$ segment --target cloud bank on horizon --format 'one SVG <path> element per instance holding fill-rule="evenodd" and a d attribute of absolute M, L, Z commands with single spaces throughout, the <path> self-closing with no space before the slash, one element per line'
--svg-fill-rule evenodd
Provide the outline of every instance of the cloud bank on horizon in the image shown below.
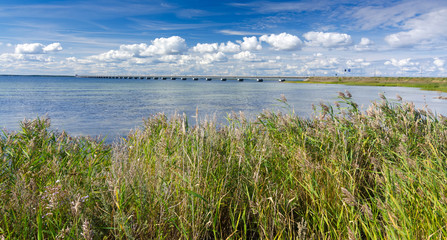
<path fill-rule="evenodd" d="M 374 0 L 363 3 L 351 0 L 328 1 L 243 1 L 193 2 L 185 0 L 169 1 L 154 0 L 148 1 L 89 0 L 61 1 L 56 2 L 44 0 L 34 1 L 19 0 L 0 6 L 0 74 L 195 74 L 308 76 L 317 75 L 330 76 L 348 74 L 355 76 L 446 76 L 447 38 L 447 2 L 443 0 L 421 1 L 392 1 Z M 343 71 L 349 68 L 350 72 Z"/>

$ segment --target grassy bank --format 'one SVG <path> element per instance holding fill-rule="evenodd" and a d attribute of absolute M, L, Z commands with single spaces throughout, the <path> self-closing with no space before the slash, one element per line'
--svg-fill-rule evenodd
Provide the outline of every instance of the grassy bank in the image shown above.
<path fill-rule="evenodd" d="M 366 86 L 390 86 L 411 87 L 415 87 L 424 90 L 436 91 L 447 92 L 447 78 L 415 77 L 346 77 L 310 77 L 306 83 L 314 83 L 337 84 L 353 85 Z M 303 83 L 302 81 L 296 83 Z"/>
<path fill-rule="evenodd" d="M 447 124 L 445 118 L 432 116 L 429 111 L 415 109 L 411 103 L 392 102 L 386 101 L 372 104 L 365 113 L 361 113 L 347 95 L 340 93 L 340 102 L 333 106 L 320 105 L 318 116 L 307 120 L 291 114 L 262 113 L 255 122 L 247 121 L 242 114 L 229 115 L 229 124 L 217 127 L 214 121 L 203 121 L 191 128 L 183 115 L 168 119 L 163 114 L 148 118 L 141 129 L 131 132 L 125 140 L 110 146 L 89 138 L 72 138 L 66 134 L 50 131 L 48 120 L 44 119 L 23 122 L 19 132 L 4 132 L 0 140 L 1 169 L 0 174 L 0 239 L 251 239 L 439 239 L 447 237 L 447 156 Z"/>

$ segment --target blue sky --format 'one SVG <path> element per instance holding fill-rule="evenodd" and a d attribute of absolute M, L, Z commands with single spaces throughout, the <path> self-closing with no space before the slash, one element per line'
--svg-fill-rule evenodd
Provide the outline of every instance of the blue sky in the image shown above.
<path fill-rule="evenodd" d="M 354 76 L 446 76 L 447 44 L 447 0 L 412 1 L 374 0 L 368 1 L 339 0 L 335 1 L 228 1 L 92 0 L 51 1 L 37 0 L 18 0 L 12 1 L 0 0 L 0 74 L 207 74 L 240 75 L 329 76 L 348 74 Z M 343 72 L 349 68 L 351 73 Z"/>

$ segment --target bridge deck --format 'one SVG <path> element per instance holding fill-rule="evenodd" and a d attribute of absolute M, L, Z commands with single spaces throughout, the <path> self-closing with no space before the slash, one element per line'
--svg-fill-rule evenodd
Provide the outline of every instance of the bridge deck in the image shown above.
<path fill-rule="evenodd" d="M 231 75 L 233 76 L 213 75 L 77 75 L 77 77 L 84 78 L 107 78 L 138 79 L 140 78 L 145 79 L 149 78 L 153 79 L 154 77 L 171 79 L 172 78 L 179 79 L 185 78 L 190 79 L 194 78 L 205 79 L 209 78 L 217 80 L 224 79 L 232 80 L 243 79 L 250 79 L 277 80 L 281 79 L 288 80 L 306 80 L 309 78 L 306 76 L 237 76 Z"/>

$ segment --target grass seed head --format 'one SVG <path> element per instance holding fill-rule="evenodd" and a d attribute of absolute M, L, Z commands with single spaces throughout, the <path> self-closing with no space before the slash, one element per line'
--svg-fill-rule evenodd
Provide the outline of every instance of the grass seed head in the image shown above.
<path fill-rule="evenodd" d="M 357 239 L 354 232 L 353 232 L 349 226 L 348 227 L 348 239 L 351 240 L 356 240 Z"/>
<path fill-rule="evenodd" d="M 347 90 L 345 90 L 346 97 L 350 99 L 351 97 L 352 99 L 352 94 Z"/>
<path fill-rule="evenodd" d="M 369 206 L 367 205 L 369 204 L 364 203 L 366 204 L 363 204 L 361 208 L 361 212 L 370 220 L 374 219 L 373 218 L 373 214 Z"/>
<path fill-rule="evenodd" d="M 92 230 L 89 222 L 86 218 L 85 221 L 83 223 L 82 227 L 82 231 L 81 235 L 83 236 L 85 240 L 92 240 L 93 238 L 93 230 Z"/>
<path fill-rule="evenodd" d="M 344 202 L 350 206 L 356 206 L 357 204 L 355 197 L 345 188 L 343 187 L 341 187 L 341 190 L 344 196 L 343 201 Z"/>

